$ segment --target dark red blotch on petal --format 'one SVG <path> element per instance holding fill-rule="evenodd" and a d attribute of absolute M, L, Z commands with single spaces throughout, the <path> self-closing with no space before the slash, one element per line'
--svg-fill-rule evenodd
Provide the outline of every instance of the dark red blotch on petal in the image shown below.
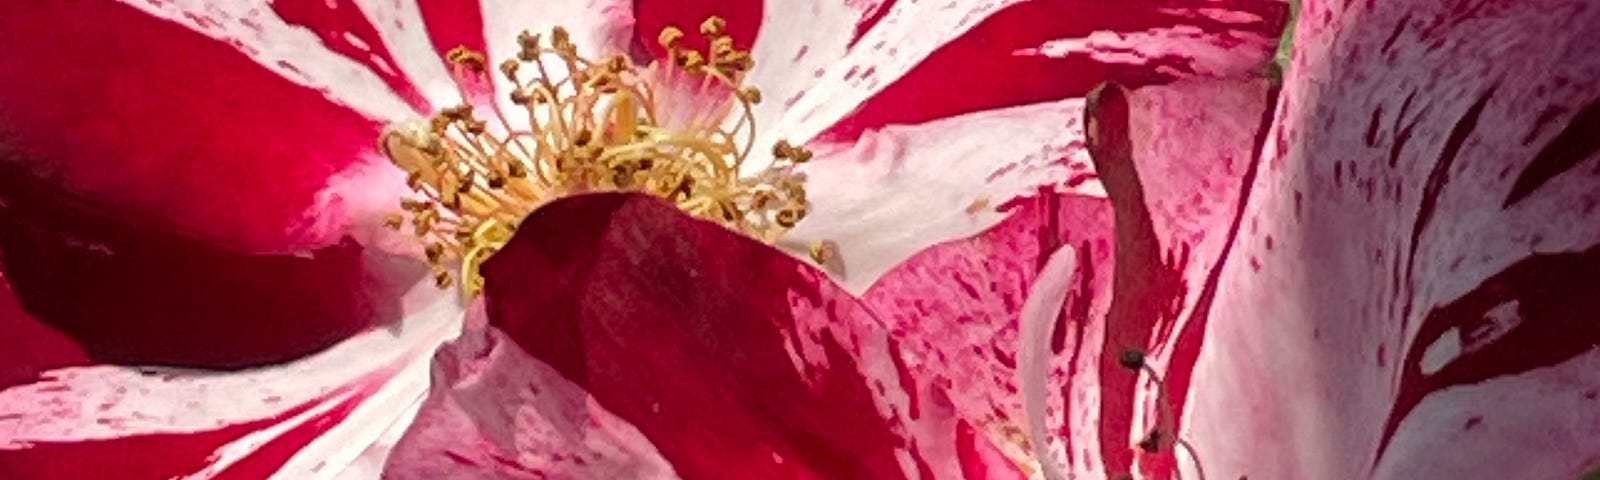
<path fill-rule="evenodd" d="M 0 251 L 4 251 L 4 272 L 22 306 L 42 321 L 77 342 L 93 360 L 110 363 L 175 365 L 220 368 L 246 367 L 284 361 L 318 351 L 369 327 L 400 316 L 397 285 L 421 273 L 402 268 L 378 278 L 369 268 L 361 247 L 347 242 L 299 256 L 241 254 L 95 210 L 31 177 L 0 168 Z"/>
<path fill-rule="evenodd" d="M 1472 384 L 1558 364 L 1600 348 L 1600 322 L 1596 321 L 1600 306 L 1600 244 L 1582 251 L 1531 255 L 1492 276 L 1461 297 L 1429 310 L 1402 364 L 1400 389 L 1373 462 L 1380 461 L 1401 422 L 1431 393 L 1452 387 Z M 1433 373 L 1424 373 L 1422 365 L 1426 350 L 1447 335 L 1456 335 L 1464 352 Z"/>
<path fill-rule="evenodd" d="M 812 336 L 826 354 L 826 366 L 806 367 L 802 375 L 784 346 L 795 333 L 796 318 L 790 302 L 808 303 L 835 312 L 858 310 L 838 308 L 853 299 L 830 285 L 803 274 L 805 267 L 781 252 L 716 225 L 691 218 L 658 199 L 632 194 L 599 194 L 564 199 L 536 211 L 523 224 L 515 238 L 484 266 L 490 321 L 523 348 L 590 392 L 601 405 L 638 428 L 685 479 L 886 479 L 903 477 L 893 451 L 902 441 L 877 413 L 873 398 L 850 353 L 830 333 Z"/>

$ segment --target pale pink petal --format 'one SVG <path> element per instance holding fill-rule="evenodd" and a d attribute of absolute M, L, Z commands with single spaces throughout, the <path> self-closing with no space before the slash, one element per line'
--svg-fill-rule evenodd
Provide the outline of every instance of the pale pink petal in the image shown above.
<path fill-rule="evenodd" d="M 1600 62 L 1592 40 L 1600 31 L 1600 9 L 1588 2 L 1549 1 L 1444 3 L 1427 2 L 1307 3 L 1296 32 L 1295 52 L 1260 176 L 1252 188 L 1237 246 L 1222 274 L 1186 417 L 1209 474 L 1220 478 L 1389 479 L 1572 479 L 1600 466 L 1600 361 L 1595 299 L 1600 297 L 1600 169 L 1598 165 Z"/>
<path fill-rule="evenodd" d="M 1008 463 L 1038 460 L 1021 438 L 1047 443 L 1057 464 L 1098 451 L 1094 430 L 1067 430 L 1065 418 L 1092 415 L 1097 356 L 1105 329 L 1103 319 L 1110 297 L 1112 258 L 1112 211 L 1106 198 L 1046 193 L 1014 204 L 1005 221 L 975 237 L 946 242 L 918 253 L 885 275 L 863 298 L 891 328 L 907 353 L 907 368 L 920 378 L 949 386 L 950 401 L 964 425 L 969 425 L 974 435 L 999 445 Z M 1041 441 L 1026 432 L 1027 419 L 1018 378 L 1022 362 L 1019 350 L 1026 336 L 1020 330 L 1023 308 L 1050 254 L 1070 245 L 1076 254 L 1073 282 L 1048 337 L 1048 380 L 1056 386 L 1046 398 L 1045 422 L 1049 429 Z"/>

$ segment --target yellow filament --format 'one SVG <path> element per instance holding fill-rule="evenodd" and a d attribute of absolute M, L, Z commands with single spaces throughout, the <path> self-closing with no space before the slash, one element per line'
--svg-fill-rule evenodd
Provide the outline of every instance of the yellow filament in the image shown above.
<path fill-rule="evenodd" d="M 735 48 L 721 18 L 711 17 L 699 26 L 710 47 L 701 52 L 678 45 L 685 33 L 669 26 L 659 38 L 670 60 L 638 68 L 619 55 L 598 61 L 580 56 L 568 33 L 558 26 L 545 35 L 524 32 L 518 36 L 519 54 L 498 64 L 498 72 L 514 85 L 509 100 L 526 111 L 527 127 L 513 127 L 509 113 L 494 105 L 492 122 L 480 119 L 472 105 L 451 106 L 416 124 L 390 126 L 380 144 L 391 160 L 408 172 L 414 197 L 400 200 L 403 213 L 386 219 L 386 225 L 401 230 L 407 217 L 435 269 L 434 278 L 441 289 L 458 283 L 465 294 L 476 294 L 484 285 L 477 269 L 509 240 L 524 217 L 539 206 L 567 194 L 602 191 L 639 191 L 670 200 L 685 211 L 764 241 L 772 242 L 806 215 L 805 191 L 793 167 L 810 159 L 810 151 L 781 142 L 773 147 L 774 163 L 749 179 L 739 174 L 754 145 L 756 123 L 752 107 L 761 100 L 760 90 L 742 83 L 753 62 L 748 52 Z M 699 83 L 686 101 L 712 103 L 698 106 L 688 125 L 663 122 L 664 100 L 673 98 L 674 88 Z M 489 75 L 483 54 L 459 48 L 446 55 L 460 75 Z M 735 106 L 741 110 L 732 128 L 721 125 Z"/>

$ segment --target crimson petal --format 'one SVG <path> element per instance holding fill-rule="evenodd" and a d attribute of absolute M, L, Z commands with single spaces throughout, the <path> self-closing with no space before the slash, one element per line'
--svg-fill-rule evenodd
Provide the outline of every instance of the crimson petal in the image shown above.
<path fill-rule="evenodd" d="M 235 46 L 119 1 L 72 0 L 32 5 L 10 3 L 0 6 L 0 44 L 31 46 L 9 53 L 0 63 L 0 162 L 26 166 L 28 172 L 46 177 L 77 195 L 114 211 L 239 250 L 280 252 L 321 247 L 337 242 L 342 219 L 307 216 L 331 177 L 365 158 L 374 158 L 380 122 L 334 102 L 333 93 L 318 91 L 259 64 L 245 53 L 252 45 Z M 191 11 L 193 20 L 203 25 L 219 21 Z M 284 69 L 319 67 L 285 64 Z"/>
<path fill-rule="evenodd" d="M 378 271 L 362 248 L 348 242 L 321 249 L 303 257 L 243 254 L 84 207 L 77 200 L 25 175 L 0 175 L 0 192 L 9 192 L 0 205 L 0 251 L 5 251 L 4 270 L 20 302 L 41 321 L 73 338 L 90 357 L 100 362 L 234 368 L 280 362 L 318 351 L 362 330 L 397 319 L 401 314 L 400 291 L 422 274 L 419 267 L 396 266 Z"/>
<path fill-rule="evenodd" d="M 578 478 L 598 472 L 662 473 L 657 456 L 682 478 L 963 478 L 963 472 L 987 472 L 999 478 L 1020 478 L 992 443 L 956 417 L 945 385 L 925 380 L 907 367 L 898 342 L 866 308 L 818 272 L 779 251 L 714 224 L 689 217 L 656 198 L 632 194 L 597 194 L 561 199 L 531 214 L 510 244 L 485 265 L 488 332 L 471 331 L 436 358 L 436 388 L 388 466 L 392 475 L 410 479 L 452 464 L 501 477 L 535 472 L 560 478 Z M 537 426 L 507 436 L 499 418 Z M 587 404 L 588 412 L 570 409 Z"/>

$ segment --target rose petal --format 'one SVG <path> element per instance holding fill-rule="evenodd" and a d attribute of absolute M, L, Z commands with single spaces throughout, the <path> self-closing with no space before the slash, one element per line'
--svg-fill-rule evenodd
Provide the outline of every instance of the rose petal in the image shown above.
<path fill-rule="evenodd" d="M 9 432 L 0 442 L 0 474 L 9 479 L 51 479 L 96 478 L 111 470 L 132 478 L 166 478 L 179 475 L 195 478 L 261 478 L 278 470 L 307 444 L 316 445 L 319 437 L 347 439 L 339 448 L 322 449 L 318 455 L 330 470 L 365 447 L 349 431 L 370 430 L 383 415 L 362 415 L 363 407 L 410 382 L 416 386 L 413 396 L 420 397 L 425 378 L 420 371 L 400 376 L 407 364 L 416 364 L 454 331 L 461 311 L 450 301 L 433 302 L 391 329 L 371 331 L 318 354 L 280 365 L 226 373 L 153 367 L 135 368 L 107 366 L 73 367 L 49 371 L 43 381 L 0 391 L 0 431 Z"/>
<path fill-rule="evenodd" d="M 73 1 L 10 7 L 0 11 L 0 42 L 38 46 L 9 54 L 0 66 L 1 141 L 7 146 L 0 160 L 46 177 L 91 202 L 233 248 L 256 251 L 285 251 L 316 248 L 337 242 L 348 213 L 310 211 L 329 199 L 317 197 L 335 174 L 361 162 L 380 161 L 373 151 L 380 121 L 416 115 L 420 95 L 371 22 L 353 8 L 331 13 L 302 8 L 306 2 L 275 2 L 271 8 L 249 2 L 221 4 Z"/>
<path fill-rule="evenodd" d="M 790 257 L 711 223 L 692 219 L 659 200 L 638 195 L 604 194 L 568 198 L 544 207 L 527 219 L 512 242 L 485 265 L 490 322 L 520 347 L 590 395 L 597 406 L 633 426 L 683 477 L 754 478 L 960 478 L 963 468 L 984 469 L 994 450 L 983 437 L 961 436 L 944 386 L 923 381 L 906 369 L 899 345 L 863 306 Z M 584 438 L 584 427 L 561 419 L 594 418 L 592 413 L 542 412 L 533 405 L 482 410 L 473 440 L 490 451 L 528 460 L 516 467 L 559 476 L 573 474 L 551 460 L 574 452 L 539 434 Z M 486 434 L 508 416 L 556 426 L 517 441 Z M 457 392 L 456 399 L 515 397 L 530 402 L 551 385 L 499 387 L 526 392 Z M 485 351 L 473 350 L 474 366 L 485 362 Z M 435 418 L 425 406 L 420 418 Z M 432 436 L 416 428 L 408 435 Z M 443 371 L 463 368 L 443 363 Z"/>
<path fill-rule="evenodd" d="M 1052 382 L 1069 383 L 1046 399 L 1048 438 L 1029 440 L 1048 444 L 1057 463 L 1095 449 L 1093 430 L 1067 431 L 1064 419 L 1092 414 L 1084 395 L 1092 393 L 1097 372 L 1093 367 L 1104 330 L 1103 318 L 1109 301 L 1112 231 L 1111 204 L 1105 198 L 1047 193 L 1011 206 L 1007 220 L 975 237 L 946 242 L 918 253 L 885 275 L 867 293 L 864 300 L 889 325 L 907 353 L 908 367 L 916 377 L 947 385 L 955 412 L 982 437 L 1003 445 L 1006 455 L 1035 456 L 1015 437 L 1024 431 L 1026 417 L 1018 379 L 1021 309 L 1026 303 L 1049 253 L 1070 245 L 1077 253 L 1074 282 L 1049 337 L 1048 375 Z"/>
<path fill-rule="evenodd" d="M 397 444 L 385 468 L 385 479 L 450 479 L 521 478 L 531 475 L 573 480 L 590 478 L 677 479 L 671 467 L 636 429 L 600 406 L 586 393 L 545 364 L 533 358 L 497 329 L 489 329 L 481 302 L 474 308 L 462 337 L 444 346 L 434 357 L 434 384 L 415 421 Z"/>
<path fill-rule="evenodd" d="M 12 291 L 3 271 L 0 271 L 0 331 L 6 332 L 8 348 L 0 349 L 0 390 L 36 381 L 41 373 L 56 368 L 90 363 L 81 347 L 68 337 L 53 329 L 23 310 Z M 0 266 L 5 260 L 0 257 Z"/>
<path fill-rule="evenodd" d="M 688 34 L 681 44 L 691 48 L 703 48 L 706 44 L 698 38 L 697 28 L 707 17 L 718 16 L 725 20 L 728 34 L 734 41 L 736 47 L 749 50 L 756 62 L 745 83 L 758 87 L 765 100 L 756 106 L 754 112 L 759 126 L 779 119 L 795 99 L 821 78 L 816 72 L 822 72 L 840 59 L 859 37 L 863 27 L 886 12 L 891 1 L 788 0 L 696 1 L 643 1 L 635 2 L 638 18 L 635 34 L 635 43 L 653 58 L 665 58 L 665 50 L 659 45 L 657 36 L 663 27 L 676 26 Z"/>
<path fill-rule="evenodd" d="M 1129 92 L 1113 85 L 1091 101 L 1089 116 L 1096 125 L 1089 137 L 1091 154 L 1115 210 L 1117 230 L 1111 301 L 1106 315 L 1093 385 L 1098 392 L 1092 414 L 1075 418 L 1068 430 L 1098 433 L 1099 461 L 1084 459 L 1079 467 L 1113 476 L 1134 470 L 1135 453 L 1139 453 L 1140 471 L 1157 479 L 1172 474 L 1174 423 L 1182 420 L 1200 333 L 1205 329 L 1220 267 L 1233 249 L 1235 233 L 1246 224 L 1240 204 L 1261 163 L 1251 145 L 1261 144 L 1275 92 L 1265 81 L 1236 81 L 1199 79 Z M 1165 377 L 1164 390 L 1140 372 L 1122 364 L 1121 355 L 1131 348 L 1147 353 L 1146 364 Z M 1152 448 L 1136 447 L 1153 434 L 1157 436 Z"/>
<path fill-rule="evenodd" d="M 921 250 L 943 241 L 971 236 L 998 223 L 1006 216 L 995 208 L 1020 195 L 1036 191 L 1040 186 L 1077 178 L 1077 190 L 1093 194 L 1098 187 L 1081 146 L 1082 131 L 1078 121 L 1082 101 L 1065 101 L 969 114 L 913 126 L 893 126 L 864 135 L 854 143 L 815 145 L 816 158 L 803 167 L 811 213 L 784 237 L 785 243 L 801 248 L 826 241 L 837 244 L 840 262 L 829 272 L 852 292 L 863 291 L 893 266 Z"/>
<path fill-rule="evenodd" d="M 112 215 L 86 210 L 80 203 L 25 175 L 0 175 L 0 191 L 10 192 L 8 206 L 0 209 L 0 250 L 6 252 L 4 270 L 21 304 L 44 323 L 74 339 L 92 359 L 102 362 L 236 368 L 286 361 L 326 348 L 360 331 L 398 319 L 402 312 L 399 295 L 424 273 L 410 263 L 383 266 L 372 262 L 381 258 L 347 242 L 300 256 L 249 255 L 237 253 Z"/>
<path fill-rule="evenodd" d="M 1418 2 L 1377 3 L 1347 9 L 1343 4 L 1307 3 L 1296 31 L 1294 55 L 1264 167 L 1250 194 L 1246 229 L 1222 274 L 1191 396 L 1190 428 L 1212 477 L 1336 479 L 1461 478 L 1576 478 L 1600 465 L 1600 418 L 1595 403 L 1600 386 L 1594 299 L 1600 298 L 1600 176 L 1596 170 L 1600 60 L 1589 45 L 1600 30 L 1600 10 L 1582 2 L 1535 1 L 1452 5 Z"/>
<path fill-rule="evenodd" d="M 813 75 L 816 83 L 800 95 L 778 99 L 790 107 L 771 135 L 804 143 L 815 138 L 843 142 L 887 125 L 925 122 L 961 114 L 1082 96 L 1092 86 L 1110 76 L 1141 85 L 1195 74 L 1228 76 L 1247 72 L 1269 60 L 1288 9 L 1284 2 L 1246 0 L 1143 2 L 1089 2 L 1074 0 L 930 3 L 897 1 L 841 60 L 818 72 L 788 72 L 801 77 Z"/>

